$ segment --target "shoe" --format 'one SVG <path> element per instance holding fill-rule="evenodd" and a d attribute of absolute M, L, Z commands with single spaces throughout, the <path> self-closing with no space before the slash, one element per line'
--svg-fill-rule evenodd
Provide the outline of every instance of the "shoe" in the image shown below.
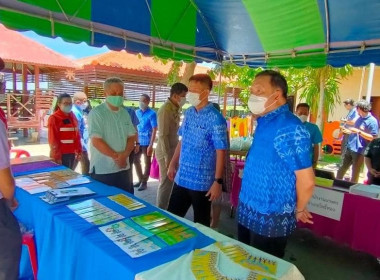
<path fill-rule="evenodd" d="M 138 182 L 134 184 L 133 185 L 134 188 L 138 188 L 141 184 L 141 182 Z"/>
<path fill-rule="evenodd" d="M 141 183 L 141 184 L 137 190 L 140 191 L 146 190 L 147 188 L 147 183 Z"/>

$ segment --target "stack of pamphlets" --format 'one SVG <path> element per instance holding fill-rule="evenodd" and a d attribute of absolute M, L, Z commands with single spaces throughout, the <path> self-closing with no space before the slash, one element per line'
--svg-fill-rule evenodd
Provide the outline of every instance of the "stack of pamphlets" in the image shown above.
<path fill-rule="evenodd" d="M 122 206 L 131 211 L 137 210 L 142 208 L 146 207 L 144 204 L 124 194 L 116 194 L 118 195 L 109 196 L 108 198 L 118 204 Z"/>
<path fill-rule="evenodd" d="M 231 279 L 276 280 L 275 276 L 277 272 L 277 262 L 258 255 L 256 256 L 251 254 L 239 245 L 233 242 L 216 242 L 215 244 L 219 250 L 219 252 L 215 251 L 208 251 L 200 249 L 194 250 L 191 263 L 191 269 L 196 280 L 197 279 Z M 223 271 L 230 274 L 228 276 L 221 273 L 219 266 L 220 258 L 227 258 L 231 261 L 248 270 L 246 276 L 242 278 L 241 270 L 234 269 L 229 266 L 227 270 Z M 238 275 L 233 275 L 234 271 L 240 274 Z M 225 265 L 228 264 L 224 262 Z"/>
<path fill-rule="evenodd" d="M 72 188 L 56 189 L 48 190 L 45 195 L 40 197 L 42 200 L 50 204 L 54 204 L 60 202 L 69 200 L 70 198 L 89 195 L 96 193 L 85 187 L 76 187 Z"/>
<path fill-rule="evenodd" d="M 71 210 L 84 219 L 88 222 L 97 226 L 102 225 L 119 220 L 124 219 L 125 217 L 116 212 L 93 199 L 89 199 L 78 203 L 67 205 Z"/>
<path fill-rule="evenodd" d="M 31 194 L 42 193 L 40 192 L 45 192 L 51 189 L 51 187 L 44 184 L 41 184 L 37 182 L 31 178 L 26 177 L 22 177 L 20 178 L 16 178 L 15 180 L 16 186 L 23 189 Z"/>
<path fill-rule="evenodd" d="M 380 197 L 380 186 L 378 185 L 368 185 L 360 184 L 356 184 L 350 187 L 350 193 L 364 196 L 372 198 L 379 199 Z"/>
<path fill-rule="evenodd" d="M 140 257 L 158 250 L 165 247 L 176 244 L 196 236 L 196 232 L 188 227 L 181 224 L 160 212 L 156 211 L 150 213 L 138 216 L 99 228 L 105 235 L 124 251 L 133 258 Z"/>
<path fill-rule="evenodd" d="M 50 188 L 56 189 L 57 188 L 65 188 L 83 184 L 91 182 L 89 178 L 77 173 L 70 169 L 66 169 L 62 170 L 47 172 L 43 172 L 31 174 L 24 176 L 16 178 L 16 185 L 21 188 L 22 188 L 31 193 L 36 193 L 40 190 L 40 192 L 48 190 Z M 41 187 L 46 188 L 42 191 Z"/>

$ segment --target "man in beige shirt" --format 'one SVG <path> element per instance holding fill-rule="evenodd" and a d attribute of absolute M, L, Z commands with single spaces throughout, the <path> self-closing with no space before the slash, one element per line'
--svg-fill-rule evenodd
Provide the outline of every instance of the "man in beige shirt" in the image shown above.
<path fill-rule="evenodd" d="M 178 131 L 180 120 L 181 107 L 186 103 L 186 94 L 188 89 L 183 83 L 174 83 L 170 91 L 170 96 L 158 112 L 158 141 L 156 151 L 156 158 L 158 162 L 160 171 L 160 184 L 157 193 L 157 206 L 163 209 L 167 209 L 170 197 L 172 191 L 173 183 L 167 176 L 168 167 L 178 143 Z"/>

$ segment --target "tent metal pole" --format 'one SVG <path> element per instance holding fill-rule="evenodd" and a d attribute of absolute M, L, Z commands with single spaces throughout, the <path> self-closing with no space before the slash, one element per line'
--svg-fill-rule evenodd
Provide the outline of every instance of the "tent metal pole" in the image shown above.
<path fill-rule="evenodd" d="M 366 68 L 364 67 L 362 67 L 362 72 L 360 86 L 358 98 L 358 100 L 360 100 L 362 95 L 363 86 L 364 82 L 364 78 L 366 70 Z"/>
<path fill-rule="evenodd" d="M 366 99 L 367 102 L 370 102 L 371 98 L 373 82 L 374 71 L 375 69 L 375 65 L 374 63 L 370 63 L 369 75 L 368 80 L 367 88 Z"/>
<path fill-rule="evenodd" d="M 221 62 L 221 66 L 219 76 L 219 82 L 218 97 L 218 105 L 220 105 L 221 93 L 221 82 L 222 72 L 223 66 L 223 62 Z"/>

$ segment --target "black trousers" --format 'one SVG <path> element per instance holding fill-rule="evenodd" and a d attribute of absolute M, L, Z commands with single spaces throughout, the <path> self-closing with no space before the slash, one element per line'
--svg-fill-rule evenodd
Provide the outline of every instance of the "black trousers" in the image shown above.
<path fill-rule="evenodd" d="M 19 225 L 16 219 L 11 211 L 7 205 L 5 199 L 0 199 L 0 280 L 14 280 L 18 279 L 20 259 L 21 257 L 21 249 L 22 239 Z"/>
<path fill-rule="evenodd" d="M 134 151 L 132 151 L 129 156 L 129 159 L 130 169 L 128 169 L 129 174 L 129 178 L 131 183 L 132 189 L 133 187 L 133 164 L 135 155 Z"/>
<path fill-rule="evenodd" d="M 368 171 L 368 184 L 380 185 L 380 179 L 379 177 L 375 177 L 371 174 Z"/>
<path fill-rule="evenodd" d="M 140 146 L 139 152 L 134 155 L 134 163 L 139 182 L 145 183 L 148 181 L 150 174 L 150 170 L 152 157 L 147 155 L 147 150 L 148 146 Z M 142 155 L 144 157 L 144 161 L 145 167 L 144 171 L 142 171 L 141 160 Z"/>
<path fill-rule="evenodd" d="M 283 258 L 285 254 L 285 249 L 287 244 L 288 236 L 282 237 L 268 237 L 257 234 L 240 224 L 238 224 L 238 240 L 248 245 L 250 245 L 260 250 L 280 258 Z M 252 242 L 250 241 L 252 236 Z"/>
<path fill-rule="evenodd" d="M 192 190 L 179 186 L 174 182 L 173 188 L 169 202 L 168 211 L 181 217 L 184 217 L 192 204 L 194 212 L 194 222 L 202 224 L 208 227 L 210 226 L 210 221 L 211 203 L 206 195 L 207 191 L 196 191 Z"/>
<path fill-rule="evenodd" d="M 77 164 L 77 160 L 75 158 L 75 154 L 62 154 L 62 165 L 67 167 L 73 170 L 75 170 L 75 168 Z"/>
<path fill-rule="evenodd" d="M 129 176 L 129 170 L 126 170 L 115 173 L 107 174 L 96 174 L 96 171 L 94 167 L 94 171 L 91 175 L 92 178 L 107 185 L 113 186 L 119 188 L 132 194 L 134 194 L 134 189 Z"/>
<path fill-rule="evenodd" d="M 76 160 L 74 164 L 73 170 L 75 170 L 79 162 L 81 163 L 81 174 L 85 175 L 89 175 L 89 164 L 88 152 L 83 150 L 81 160 L 79 161 Z"/>

